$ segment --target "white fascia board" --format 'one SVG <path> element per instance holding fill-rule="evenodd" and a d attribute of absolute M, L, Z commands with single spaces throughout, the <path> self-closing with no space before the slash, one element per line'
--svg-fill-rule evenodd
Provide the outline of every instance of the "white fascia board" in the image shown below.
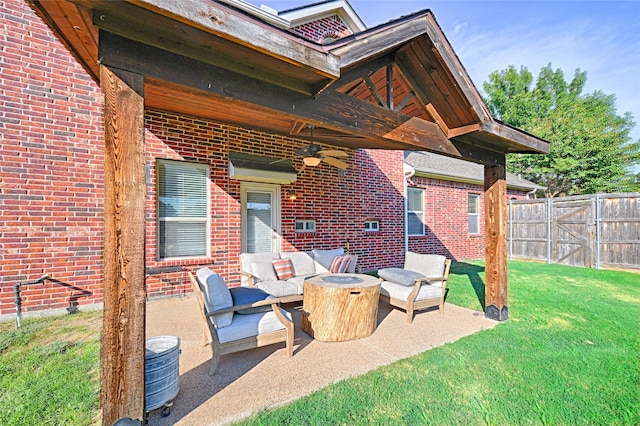
<path fill-rule="evenodd" d="M 323 18 L 332 14 L 336 14 L 342 18 L 353 32 L 356 33 L 366 30 L 366 26 L 349 3 L 343 0 L 338 0 L 295 10 L 290 12 L 282 13 L 277 16 L 289 20 L 291 27 L 294 27 Z"/>

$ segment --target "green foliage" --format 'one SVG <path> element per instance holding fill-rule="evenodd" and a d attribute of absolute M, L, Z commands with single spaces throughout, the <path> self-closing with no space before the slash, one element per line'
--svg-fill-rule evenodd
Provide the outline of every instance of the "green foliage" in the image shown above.
<path fill-rule="evenodd" d="M 577 69 L 570 83 L 565 82 L 564 73 L 559 69 L 553 70 L 550 64 L 541 69 L 535 84 L 532 74 L 524 66 L 518 70 L 512 66 L 502 71 L 493 72 L 483 86 L 488 96 L 486 103 L 495 116 L 506 123 L 522 129 L 551 142 L 549 155 L 517 154 L 509 155 L 507 161 L 509 171 L 546 187 L 547 196 L 588 194 L 599 192 L 627 192 L 640 190 L 638 180 L 629 169 L 640 161 L 640 140 L 634 142 L 629 134 L 635 123 L 632 114 L 617 115 L 615 95 L 607 95 L 599 91 L 583 95 L 587 74 Z"/>
<path fill-rule="evenodd" d="M 341 425 L 400 424 L 468 425 L 487 424 L 524 425 L 535 424 L 628 425 L 640 423 L 640 366 L 637 361 L 640 348 L 640 290 L 637 273 L 586 269 L 529 262 L 510 262 L 508 267 L 510 319 L 498 326 L 373 371 L 363 376 L 342 381 L 279 409 L 266 411 L 242 423 L 249 425 Z M 483 262 L 454 263 L 451 270 L 449 301 L 478 309 L 481 304 L 479 286 L 485 279 Z"/>

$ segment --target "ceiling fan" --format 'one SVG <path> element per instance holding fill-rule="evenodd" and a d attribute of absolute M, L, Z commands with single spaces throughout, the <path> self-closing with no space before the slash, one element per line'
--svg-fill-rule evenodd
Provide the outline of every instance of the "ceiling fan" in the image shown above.
<path fill-rule="evenodd" d="M 323 161 L 328 164 L 342 170 L 347 169 L 347 162 L 335 157 L 347 157 L 348 154 L 339 150 L 324 150 L 318 145 L 314 144 L 313 134 L 313 130 L 316 126 L 310 125 L 308 127 L 311 133 L 311 144 L 294 150 L 295 155 L 302 157 L 304 165 L 300 172 L 307 166 L 313 167 L 318 165 Z"/>

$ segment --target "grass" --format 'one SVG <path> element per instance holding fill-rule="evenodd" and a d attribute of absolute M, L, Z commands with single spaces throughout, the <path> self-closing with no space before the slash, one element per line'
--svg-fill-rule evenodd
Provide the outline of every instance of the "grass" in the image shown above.
<path fill-rule="evenodd" d="M 14 321 L 0 323 L 0 425 L 84 425 L 95 424 L 99 418 L 98 402 L 99 398 L 99 368 L 101 312 L 90 312 L 59 317 L 52 317 L 23 320 L 21 328 L 16 330 Z"/>
<path fill-rule="evenodd" d="M 282 408 L 262 413 L 242 423 L 248 425 L 438 424 L 493 425 L 563 424 L 604 425 L 640 425 L 640 275 L 626 272 L 585 269 L 525 262 L 509 262 L 509 320 L 496 327 L 379 369 L 357 378 L 340 382 Z M 484 297 L 484 275 L 482 263 L 470 262 L 453 265 L 448 302 L 481 310 Z"/>
<path fill-rule="evenodd" d="M 342 381 L 281 408 L 261 413 L 242 423 L 247 425 L 448 424 L 526 425 L 531 424 L 640 425 L 640 275 L 628 272 L 585 269 L 525 262 L 509 262 L 509 320 L 494 328 L 378 369 L 360 377 Z M 27 319 L 20 330 L 16 330 L 13 322 L 0 323 L 0 425 L 57 424 L 89 425 L 99 421 L 98 401 L 100 313 L 80 313 L 59 318 Z M 484 298 L 484 275 L 482 262 L 454 263 L 450 277 L 448 302 L 481 311 Z"/>

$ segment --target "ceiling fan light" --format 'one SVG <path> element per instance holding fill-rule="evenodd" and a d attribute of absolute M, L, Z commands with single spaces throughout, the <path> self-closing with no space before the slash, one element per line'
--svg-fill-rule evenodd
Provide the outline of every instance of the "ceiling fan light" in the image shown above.
<path fill-rule="evenodd" d="M 305 157 L 303 160 L 303 161 L 305 165 L 313 167 L 319 165 L 321 161 L 321 159 L 316 157 Z"/>

